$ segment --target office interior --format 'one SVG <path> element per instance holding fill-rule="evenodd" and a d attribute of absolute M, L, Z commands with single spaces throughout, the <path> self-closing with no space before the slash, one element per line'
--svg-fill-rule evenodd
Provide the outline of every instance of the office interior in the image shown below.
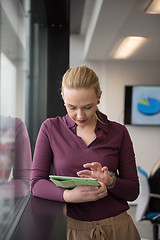
<path fill-rule="evenodd" d="M 124 124 L 125 100 L 125 86 L 133 86 L 137 85 L 148 86 L 160 86 L 160 30 L 159 26 L 160 14 L 147 13 L 147 9 L 152 1 L 148 0 L 66 0 L 62 1 L 56 0 L 0 0 L 0 77 L 1 151 L 0 163 L 1 167 L 0 174 L 1 187 L 0 202 L 0 240 L 18 239 L 17 236 L 23 236 L 25 229 L 25 224 L 31 219 L 30 225 L 39 218 L 38 214 L 34 220 L 32 211 L 34 206 L 44 207 L 44 202 L 33 199 L 30 204 L 31 195 L 29 188 L 29 173 L 37 135 L 42 122 L 49 117 L 63 116 L 66 112 L 60 93 L 60 84 L 62 76 L 69 67 L 85 64 L 93 69 L 97 74 L 101 83 L 102 95 L 99 109 L 107 115 L 109 119 Z M 134 145 L 137 166 L 141 166 L 149 175 L 154 165 L 160 158 L 160 126 L 126 124 Z M 16 181 L 8 185 L 8 180 L 15 179 L 12 175 L 15 157 L 16 148 L 10 150 L 15 143 L 17 135 L 15 126 L 27 135 L 28 155 L 21 170 L 23 171 L 26 185 L 23 186 Z M 54 226 L 53 234 L 55 239 L 65 239 L 65 208 L 64 204 L 56 205 L 47 201 L 46 208 L 49 220 Z M 117 47 L 122 40 L 129 36 L 140 36 L 147 40 L 136 51 L 126 58 L 116 58 L 114 54 Z M 49 210 L 51 206 L 57 214 L 52 220 Z M 62 226 L 61 238 L 56 231 L 58 223 Z M 26 235 L 23 239 L 31 239 L 37 235 Z M 9 150 L 3 154 L 1 149 L 5 146 Z M 19 185 L 23 191 L 19 194 Z M 137 204 L 137 200 L 130 204 Z M 25 212 L 27 205 L 29 209 Z M 56 228 L 53 222 L 57 223 Z M 11 163 L 7 160 L 11 158 Z M 41 226 L 37 224 L 37 229 Z M 30 141 L 29 147 L 28 137 Z"/>

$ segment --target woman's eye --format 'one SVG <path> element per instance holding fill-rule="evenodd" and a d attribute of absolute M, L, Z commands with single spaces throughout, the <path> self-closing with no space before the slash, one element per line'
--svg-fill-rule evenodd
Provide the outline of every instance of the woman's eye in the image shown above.
<path fill-rule="evenodd" d="M 88 110 L 92 108 L 92 106 L 88 106 L 90 107 L 85 107 L 84 109 Z"/>
<path fill-rule="evenodd" d="M 91 106 L 88 106 L 81 108 L 81 110 L 89 110 L 93 107 Z M 72 111 L 77 110 L 77 107 L 70 107 L 72 106 L 68 107 L 70 111 L 71 110 Z"/>

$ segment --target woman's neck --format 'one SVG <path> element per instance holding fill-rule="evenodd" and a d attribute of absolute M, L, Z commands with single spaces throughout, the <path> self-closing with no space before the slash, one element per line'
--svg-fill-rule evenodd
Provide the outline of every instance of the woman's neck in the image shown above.
<path fill-rule="evenodd" d="M 89 124 L 83 127 L 79 126 L 77 126 L 76 131 L 77 136 L 81 137 L 81 138 L 84 142 L 87 145 L 85 146 L 89 146 L 96 138 L 95 129 L 97 121 L 97 120 L 95 121 L 91 124 Z"/>

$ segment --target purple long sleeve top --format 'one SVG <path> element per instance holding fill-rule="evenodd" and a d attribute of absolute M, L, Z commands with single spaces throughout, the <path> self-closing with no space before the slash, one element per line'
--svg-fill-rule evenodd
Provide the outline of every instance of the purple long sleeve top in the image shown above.
<path fill-rule="evenodd" d="M 133 145 L 126 127 L 118 123 L 108 120 L 104 114 L 100 113 L 100 117 L 101 121 L 98 120 L 95 130 L 96 138 L 88 147 L 80 137 L 76 135 L 76 124 L 70 118 L 68 114 L 64 117 L 48 118 L 42 125 L 39 132 L 36 143 L 33 161 L 31 185 L 33 195 L 39 197 L 51 200 L 64 201 L 63 196 L 64 189 L 58 187 L 53 183 L 49 179 L 51 164 L 53 164 L 54 174 L 57 175 L 77 177 L 77 172 L 83 169 L 83 164 L 91 162 L 100 162 L 102 166 L 107 166 L 109 170 L 115 172 L 117 176 L 116 184 L 114 188 L 108 190 L 108 196 L 93 202 L 79 203 L 67 203 L 67 215 L 73 218 L 84 221 L 95 221 L 115 216 L 129 209 L 127 201 L 133 201 L 138 197 L 139 191 L 139 183 L 137 175 Z"/>

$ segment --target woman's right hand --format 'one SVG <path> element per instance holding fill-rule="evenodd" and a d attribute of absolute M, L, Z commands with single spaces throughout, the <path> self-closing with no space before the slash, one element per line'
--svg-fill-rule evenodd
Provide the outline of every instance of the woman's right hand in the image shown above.
<path fill-rule="evenodd" d="M 63 194 L 63 198 L 65 202 L 72 203 L 79 203 L 95 201 L 104 197 L 107 196 L 107 188 L 105 184 L 101 182 L 100 183 L 100 187 L 90 186 L 78 186 L 71 190 L 66 189 Z"/>

